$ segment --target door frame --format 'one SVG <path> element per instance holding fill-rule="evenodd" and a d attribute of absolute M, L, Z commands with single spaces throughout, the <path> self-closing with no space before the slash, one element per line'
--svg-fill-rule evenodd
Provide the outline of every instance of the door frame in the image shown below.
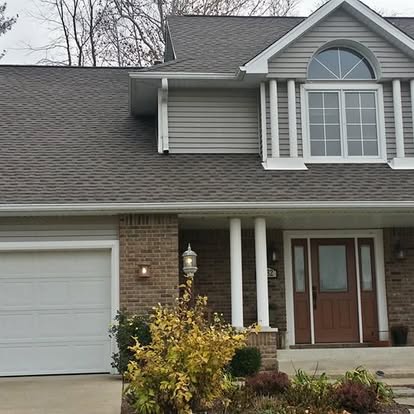
<path fill-rule="evenodd" d="M 293 278 L 291 245 L 292 239 L 307 239 L 309 276 L 310 286 L 312 282 L 310 239 L 317 238 L 333 238 L 337 239 L 346 238 L 353 238 L 355 245 L 356 271 L 357 281 L 358 326 L 359 336 L 359 342 L 363 344 L 363 333 L 360 276 L 358 250 L 357 242 L 359 238 L 372 238 L 374 242 L 375 263 L 376 275 L 377 310 L 378 318 L 379 340 L 384 341 L 388 340 L 388 316 L 386 292 L 384 258 L 383 229 L 373 229 L 371 230 L 305 230 L 283 231 L 284 258 L 286 311 L 287 328 L 286 339 L 286 346 L 295 345 L 295 330 L 294 297 Z M 309 289 L 310 320 L 311 334 L 311 344 L 315 344 L 315 333 L 313 313 L 313 301 L 311 289 Z"/>
<path fill-rule="evenodd" d="M 0 241 L 0 252 L 11 251 L 9 252 L 24 251 L 48 251 L 71 250 L 109 250 L 111 255 L 111 324 L 116 316 L 120 306 L 119 269 L 119 240 L 79 240 L 77 241 L 69 240 L 67 241 L 20 241 L 14 242 Z M 115 338 L 110 339 L 111 354 L 116 353 L 118 349 Z M 117 373 L 115 368 L 111 367 L 111 362 L 109 359 L 108 364 L 108 372 L 115 374 Z"/>

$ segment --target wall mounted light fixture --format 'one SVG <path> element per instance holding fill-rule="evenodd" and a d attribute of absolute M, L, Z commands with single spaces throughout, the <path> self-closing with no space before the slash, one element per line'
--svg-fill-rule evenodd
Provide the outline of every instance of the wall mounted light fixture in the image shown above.
<path fill-rule="evenodd" d="M 146 278 L 150 277 L 150 265 L 148 264 L 142 264 L 138 266 L 138 276 L 141 278 Z"/>
<path fill-rule="evenodd" d="M 267 248 L 267 262 L 268 268 L 275 269 L 276 267 L 277 261 L 278 263 L 279 257 L 278 252 L 275 246 L 271 245 L 268 245 Z"/>

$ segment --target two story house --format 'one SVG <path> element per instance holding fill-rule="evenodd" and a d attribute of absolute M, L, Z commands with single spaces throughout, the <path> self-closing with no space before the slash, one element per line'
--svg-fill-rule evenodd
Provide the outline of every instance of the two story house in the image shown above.
<path fill-rule="evenodd" d="M 169 18 L 165 62 L 146 69 L 0 66 L 0 375 L 108 372 L 113 344 L 107 335 L 108 326 L 119 308 L 144 314 L 158 303 L 173 303 L 182 276 L 181 256 L 189 244 L 198 255 L 195 290 L 208 296 L 211 312 L 220 312 L 236 328 L 258 322 L 262 331 L 250 341 L 262 350 L 265 368 L 293 362 L 298 369 L 307 358 L 315 364 L 327 358 L 355 360 L 357 355 L 372 369 L 383 369 L 389 359 L 395 369 L 414 371 L 414 364 L 407 364 L 414 348 L 392 348 L 390 331 L 399 327 L 408 328 L 408 345 L 414 346 L 414 25 L 414 18 L 383 18 L 358 0 L 331 0 L 308 17 L 248 17 L 176 16 Z"/>

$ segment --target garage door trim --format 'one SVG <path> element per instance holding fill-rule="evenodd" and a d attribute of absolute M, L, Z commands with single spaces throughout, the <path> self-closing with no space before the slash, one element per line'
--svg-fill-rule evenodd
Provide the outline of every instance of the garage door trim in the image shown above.
<path fill-rule="evenodd" d="M 0 242 L 0 252 L 10 251 L 14 252 L 21 251 L 32 251 L 75 250 L 111 250 L 111 318 L 114 319 L 119 309 L 119 240 L 99 240 L 89 241 L 81 240 L 77 241 L 71 240 L 69 241 L 32 241 L 26 242 L 22 241 L 14 242 Z M 117 352 L 117 347 L 115 339 L 111 338 L 111 352 Z M 112 373 L 116 373 L 113 367 L 108 367 L 108 371 Z"/>

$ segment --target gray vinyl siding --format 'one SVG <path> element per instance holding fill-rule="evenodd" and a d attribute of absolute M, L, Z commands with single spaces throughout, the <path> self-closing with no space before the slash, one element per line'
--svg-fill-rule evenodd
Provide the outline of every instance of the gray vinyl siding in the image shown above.
<path fill-rule="evenodd" d="M 281 157 L 290 157 L 289 138 L 288 104 L 287 89 L 287 82 L 278 82 L 278 111 L 279 133 L 279 148 Z M 296 100 L 297 122 L 298 156 L 302 156 L 303 152 L 302 147 L 302 134 L 301 111 L 300 86 L 298 83 L 296 86 Z M 271 157 L 271 140 L 270 117 L 270 102 L 268 84 L 267 86 L 267 100 L 266 104 L 267 112 L 267 130 L 268 152 L 268 156 Z"/>
<path fill-rule="evenodd" d="M 104 217 L 43 217 L 29 218 L 25 217 L 17 218 L 0 218 L 0 241 L 43 241 L 98 240 L 118 240 L 118 217 L 112 216 Z"/>
<path fill-rule="evenodd" d="M 380 65 L 383 78 L 411 78 L 414 71 L 414 60 L 409 57 L 386 40 L 345 11 L 341 9 L 327 17 L 314 28 L 309 31 L 283 51 L 269 60 L 269 74 L 282 78 L 298 78 L 305 79 L 307 75 L 307 67 L 311 57 L 316 51 L 328 42 L 338 39 L 347 39 L 359 42 L 370 50 L 376 57 Z"/>
<path fill-rule="evenodd" d="M 258 95 L 258 89 L 173 89 L 169 91 L 168 105 L 169 149 L 171 153 L 259 153 Z"/>
<path fill-rule="evenodd" d="M 402 104 L 403 116 L 404 140 L 405 148 L 405 155 L 409 157 L 414 157 L 414 145 L 413 126 L 411 104 L 411 99 L 410 86 L 408 82 L 402 82 L 401 86 Z"/>

